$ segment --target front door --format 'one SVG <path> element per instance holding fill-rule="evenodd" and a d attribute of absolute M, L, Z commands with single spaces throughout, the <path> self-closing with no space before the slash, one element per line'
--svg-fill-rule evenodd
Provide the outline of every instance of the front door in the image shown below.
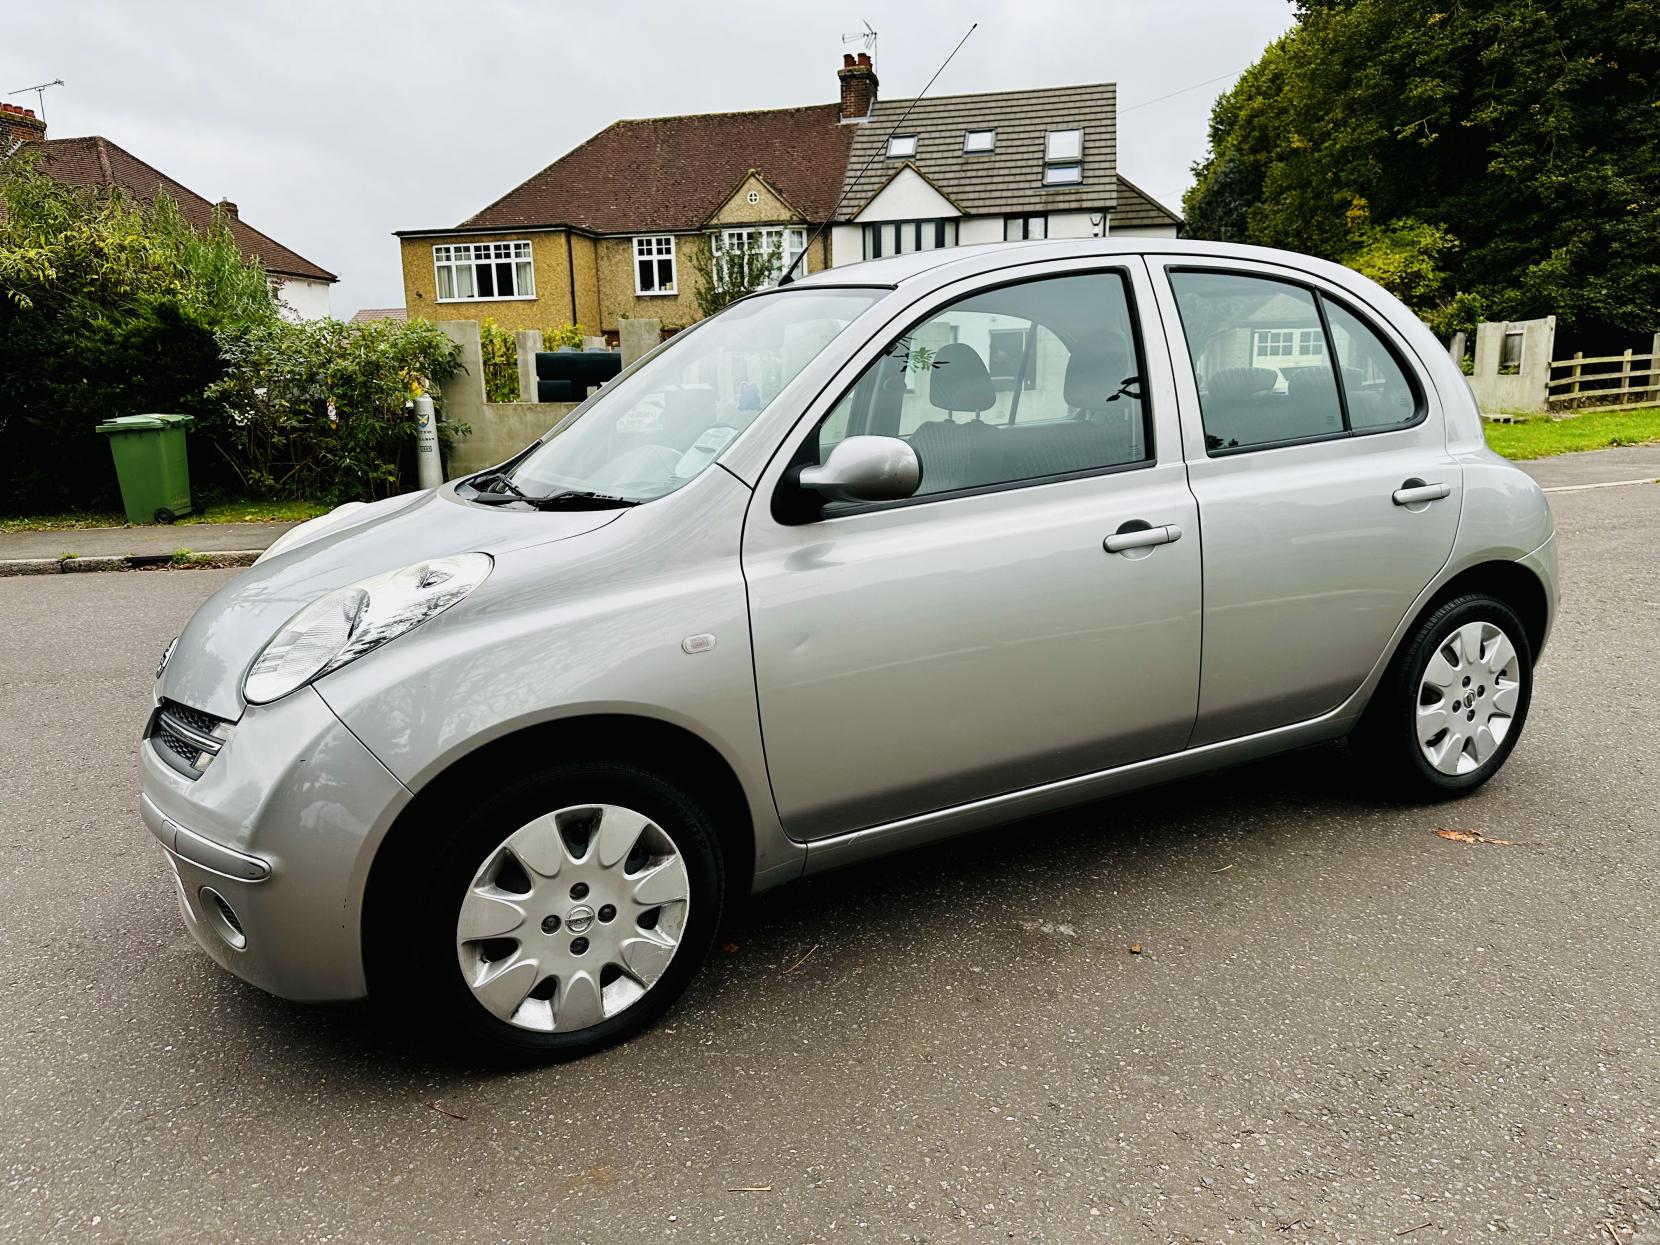
<path fill-rule="evenodd" d="M 1270 265 L 1170 259 L 1157 265 L 1168 281 L 1161 289 L 1182 398 L 1191 485 L 1199 505 L 1204 551 L 1204 671 L 1195 747 L 1315 718 L 1341 705 L 1364 681 L 1407 611 L 1451 555 L 1460 513 L 1463 472 L 1447 450 L 1438 398 L 1410 363 L 1410 346 L 1364 305 L 1307 278 Z"/>
<path fill-rule="evenodd" d="M 831 503 L 805 516 L 774 505 L 784 466 L 775 464 L 752 503 L 743 553 L 750 598 L 758 695 L 769 774 L 786 831 L 807 841 L 1182 749 L 1193 725 L 1199 677 L 1200 563 L 1195 506 L 1185 481 L 1167 356 L 1160 345 L 1149 362 L 1137 309 L 1149 307 L 1146 268 L 1135 266 L 1069 271 L 988 290 L 936 296 L 901 336 L 873 347 L 848 369 L 854 383 L 828 392 L 829 409 L 803 429 L 781 459 L 816 463 L 845 435 L 878 434 L 907 438 L 923 464 L 918 496 L 886 505 Z"/>

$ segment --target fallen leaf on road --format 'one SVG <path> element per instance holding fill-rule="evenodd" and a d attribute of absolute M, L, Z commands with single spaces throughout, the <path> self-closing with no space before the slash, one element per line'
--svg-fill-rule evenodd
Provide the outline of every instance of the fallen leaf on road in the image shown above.
<path fill-rule="evenodd" d="M 1129 950 L 1131 954 L 1138 955 L 1142 954 L 1143 950 L 1142 944 L 1137 942 L 1129 945 Z"/>
<path fill-rule="evenodd" d="M 1211 870 L 1212 873 L 1219 873 L 1227 871 L 1233 868 L 1234 864 L 1231 863 L 1218 869 Z"/>
<path fill-rule="evenodd" d="M 466 1121 L 468 1116 L 454 1112 L 434 1102 L 427 1102 L 426 1105 L 434 1111 L 449 1118 L 460 1121 Z"/>
<path fill-rule="evenodd" d="M 758 1192 L 770 1192 L 774 1187 L 770 1184 L 763 1186 L 740 1186 L 728 1187 L 727 1192 L 753 1193 Z"/>
<path fill-rule="evenodd" d="M 819 948 L 819 944 L 814 944 L 804 955 L 788 968 L 783 971 L 786 973 L 791 973 L 803 966 Z"/>
<path fill-rule="evenodd" d="M 723 947 L 724 951 L 729 954 L 736 953 L 739 949 L 739 945 L 733 942 L 726 942 Z"/>
<path fill-rule="evenodd" d="M 1515 841 L 1506 839 L 1487 837 L 1479 831 L 1449 828 L 1438 828 L 1433 833 L 1437 836 L 1449 841 L 1471 844 L 1506 845 L 1520 845 Z"/>

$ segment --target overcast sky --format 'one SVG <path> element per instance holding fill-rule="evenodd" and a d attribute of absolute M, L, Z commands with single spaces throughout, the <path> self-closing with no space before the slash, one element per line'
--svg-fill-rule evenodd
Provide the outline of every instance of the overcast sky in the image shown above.
<path fill-rule="evenodd" d="M 1227 80 L 1137 108 L 1159 96 L 1240 70 L 1292 22 L 1289 0 L 1007 0 L 969 4 L 857 0 L 844 6 L 611 0 L 581 4 L 525 0 L 237 0 L 60 0 L 19 3 L 0 18 L 0 91 L 9 102 L 34 107 L 35 97 L 8 92 L 56 77 L 66 82 L 45 95 L 50 137 L 102 134 L 209 199 L 233 198 L 246 221 L 341 277 L 332 297 L 335 315 L 404 302 L 393 230 L 454 225 L 617 118 L 834 102 L 844 33 L 875 26 L 881 95 L 907 98 L 921 88 L 973 20 L 980 26 L 932 90 L 938 95 L 1114 80 L 1119 88 L 1119 168 L 1148 192 L 1175 207 L 1203 150 L 1208 107 Z"/>

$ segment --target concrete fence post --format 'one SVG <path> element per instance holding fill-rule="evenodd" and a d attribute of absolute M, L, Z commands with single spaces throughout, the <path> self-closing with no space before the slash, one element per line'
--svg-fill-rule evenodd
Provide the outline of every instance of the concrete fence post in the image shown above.
<path fill-rule="evenodd" d="M 1463 330 L 1453 333 L 1448 346 L 1449 355 L 1455 364 L 1462 365 L 1467 352 L 1468 344 L 1467 334 Z"/>
<path fill-rule="evenodd" d="M 619 321 L 619 334 L 622 367 L 626 369 L 639 358 L 661 343 L 661 319 L 651 318 L 624 318 Z"/>
<path fill-rule="evenodd" d="M 479 323 L 474 320 L 438 321 L 436 327 L 459 346 L 458 371 L 441 384 L 444 421 L 477 425 L 483 417 L 485 402 L 485 388 Z"/>
<path fill-rule="evenodd" d="M 535 355 L 543 349 L 543 336 L 540 330 L 517 330 L 514 335 L 515 341 L 519 395 L 519 401 L 523 403 L 534 403 L 539 400 Z"/>

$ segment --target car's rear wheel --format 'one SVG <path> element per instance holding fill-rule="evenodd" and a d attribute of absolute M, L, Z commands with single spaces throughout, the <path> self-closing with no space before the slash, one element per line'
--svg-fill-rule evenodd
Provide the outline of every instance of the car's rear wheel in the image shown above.
<path fill-rule="evenodd" d="M 1419 799 L 1442 799 L 1466 793 L 1486 782 L 1504 763 L 1518 742 L 1530 705 L 1533 672 L 1531 646 L 1521 620 L 1507 604 L 1495 597 L 1473 594 L 1449 600 L 1420 622 L 1398 652 L 1351 741 L 1359 757 L 1373 768 L 1390 794 Z"/>
<path fill-rule="evenodd" d="M 376 994 L 397 990 L 393 1005 L 434 1017 L 459 1054 L 555 1059 L 581 1056 L 626 1039 L 654 1022 L 689 985 L 715 934 L 725 891 L 719 840 L 708 816 L 690 795 L 643 769 L 610 763 L 570 763 L 519 780 L 484 798 L 432 848 L 408 883 L 411 932 L 403 962 L 385 928 L 380 931 Z M 396 899 L 377 905 L 381 919 L 398 919 Z"/>

